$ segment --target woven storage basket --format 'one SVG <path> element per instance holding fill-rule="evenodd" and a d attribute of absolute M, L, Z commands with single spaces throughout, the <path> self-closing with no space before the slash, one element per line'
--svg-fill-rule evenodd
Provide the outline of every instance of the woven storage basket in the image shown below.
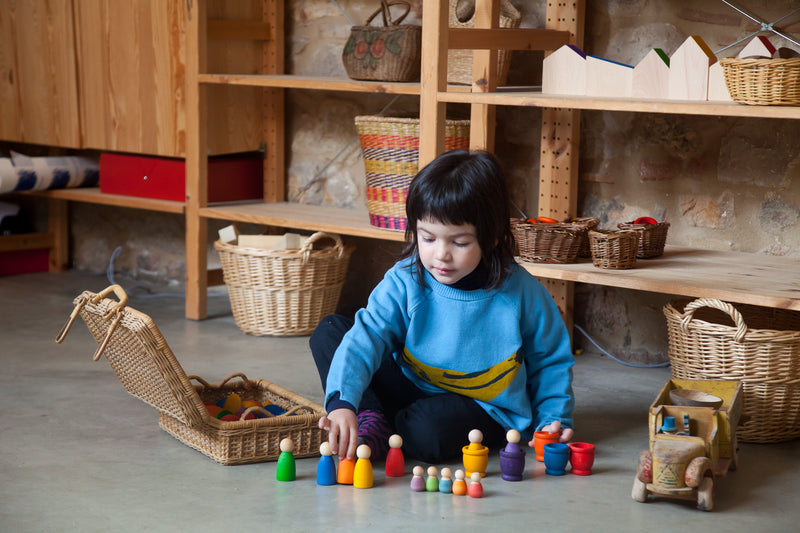
<path fill-rule="evenodd" d="M 727 88 L 732 99 L 738 103 L 754 105 L 781 105 L 796 106 L 800 105 L 800 58 L 776 59 L 751 59 L 725 58 L 719 61 L 723 69 Z"/>
<path fill-rule="evenodd" d="M 631 230 L 639 232 L 639 243 L 637 257 L 641 259 L 658 257 L 663 255 L 668 231 L 670 223 L 666 222 L 662 222 L 655 224 L 636 224 L 631 222 L 618 224 L 619 230 Z"/>
<path fill-rule="evenodd" d="M 531 262 L 540 263 L 552 263 L 563 264 L 576 262 L 581 245 L 588 230 L 586 226 L 574 224 L 558 223 L 539 223 L 535 224 L 525 221 L 513 221 L 512 228 L 521 259 Z"/>
<path fill-rule="evenodd" d="M 255 335 L 288 336 L 309 335 L 323 317 L 335 311 L 345 279 L 350 256 L 355 247 L 343 243 L 338 235 L 319 232 L 309 237 L 300 249 L 280 250 L 271 250 L 243 247 L 233 244 L 216 241 L 213 246 L 220 252 L 224 280 L 228 288 L 232 311 L 236 323 L 244 332 Z M 331 239 L 335 244 L 333 248 L 317 249 L 312 248 L 317 241 Z"/>
<path fill-rule="evenodd" d="M 609 230 L 593 230 L 588 232 L 593 266 L 604 269 L 629 269 L 635 267 L 638 250 L 639 233 L 635 231 Z"/>
<path fill-rule="evenodd" d="M 355 121 L 360 140 L 366 175 L 366 198 L 371 225 L 381 228 L 399 230 L 405 230 L 407 225 L 405 206 L 409 184 L 419 170 L 419 140 L 420 122 L 419 118 L 409 118 L 374 116 L 356 116 Z M 468 149 L 470 120 L 447 120 L 445 128 L 445 150 L 460 149 Z"/>
<path fill-rule="evenodd" d="M 279 443 L 284 438 L 291 438 L 295 446 L 295 457 L 309 457 L 319 455 L 319 445 L 327 438 L 317 422 L 325 413 L 321 406 L 266 380 L 251 380 L 240 374 L 234 374 L 217 384 L 210 384 L 194 376 L 187 376 L 162 335 L 150 317 L 127 306 L 127 296 L 121 286 L 115 285 L 98 294 L 86 291 L 74 300 L 75 309 L 55 341 L 61 342 L 78 315 L 84 320 L 98 345 L 94 360 L 104 355 L 126 391 L 159 410 L 159 426 L 182 442 L 222 464 L 231 465 L 276 460 L 280 454 Z M 215 402 L 235 391 L 245 400 L 268 401 L 283 408 L 287 412 L 279 416 L 250 420 L 222 421 L 210 416 L 203 402 Z M 118 296 L 119 302 L 106 297 L 113 291 Z"/>
<path fill-rule="evenodd" d="M 594 217 L 577 217 L 579 218 L 569 219 L 564 223 L 575 224 L 585 226 L 587 230 L 583 237 L 578 254 L 579 258 L 591 258 L 591 250 L 588 235 L 588 231 L 595 230 L 599 224 L 599 219 Z"/>
<path fill-rule="evenodd" d="M 667 321 L 669 340 L 669 354 L 673 377 L 679 379 L 706 379 L 737 380 L 742 382 L 744 394 L 744 422 L 737 431 L 737 436 L 745 442 L 780 442 L 800 437 L 800 312 L 738 304 L 734 305 L 714 299 L 702 298 L 693 301 L 675 300 L 666 305 L 663 310 Z"/>
<path fill-rule="evenodd" d="M 465 49 L 448 51 L 448 67 L 447 82 L 451 84 L 472 85 L 473 75 L 472 70 L 473 50 Z M 521 14 L 518 9 L 513 6 L 509 0 L 502 0 L 500 11 L 499 28 L 519 28 L 521 20 Z M 511 54 L 511 50 L 498 50 L 498 85 L 504 85 L 507 80 L 509 70 Z M 449 28 L 474 28 L 474 15 L 464 22 L 460 21 L 456 13 L 456 7 L 460 0 L 449 0 Z"/>

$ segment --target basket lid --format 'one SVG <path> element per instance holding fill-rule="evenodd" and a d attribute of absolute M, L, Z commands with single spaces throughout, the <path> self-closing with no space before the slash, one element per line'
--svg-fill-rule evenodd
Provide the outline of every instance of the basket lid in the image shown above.
<path fill-rule="evenodd" d="M 74 300 L 76 308 L 98 345 L 95 360 L 104 355 L 127 392 L 159 410 L 192 427 L 201 423 L 205 409 L 199 395 L 168 346 L 166 341 L 150 317 L 125 305 L 127 298 L 122 288 L 116 285 L 97 294 L 86 290 Z M 121 298 L 119 302 L 106 297 L 112 290 Z M 67 332 L 62 330 L 61 338 Z"/>

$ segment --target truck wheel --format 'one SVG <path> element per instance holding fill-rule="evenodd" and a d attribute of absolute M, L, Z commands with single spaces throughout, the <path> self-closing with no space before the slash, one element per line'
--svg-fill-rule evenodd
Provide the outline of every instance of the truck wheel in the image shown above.
<path fill-rule="evenodd" d="M 686 468 L 684 476 L 685 485 L 688 487 L 695 488 L 699 487 L 705 477 L 713 475 L 711 460 L 706 457 L 696 457 L 690 461 Z"/>
<path fill-rule="evenodd" d="M 698 491 L 697 499 L 698 503 L 697 508 L 703 511 L 711 511 L 713 508 L 713 478 L 709 477 L 705 477 L 701 482 Z"/>
<path fill-rule="evenodd" d="M 631 494 L 633 499 L 638 502 L 646 502 L 647 498 L 647 493 L 646 484 L 640 480 L 639 476 L 634 477 L 634 481 Z"/>
<path fill-rule="evenodd" d="M 652 455 L 649 450 L 643 450 L 639 455 L 637 467 L 637 476 L 639 480 L 645 483 L 652 483 L 653 476 L 652 471 Z"/>

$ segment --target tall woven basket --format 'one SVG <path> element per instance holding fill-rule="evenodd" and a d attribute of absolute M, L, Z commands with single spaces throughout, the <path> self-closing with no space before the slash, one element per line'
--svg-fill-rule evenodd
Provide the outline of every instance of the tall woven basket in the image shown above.
<path fill-rule="evenodd" d="M 366 175 L 366 198 L 371 225 L 384 229 L 405 230 L 407 225 L 405 206 L 409 184 L 419 170 L 419 142 L 420 122 L 419 118 L 409 118 L 374 116 L 356 116 L 355 121 L 360 140 Z M 460 149 L 468 149 L 470 120 L 447 120 L 445 128 L 445 150 Z"/>
<path fill-rule="evenodd" d="M 663 309 L 667 322 L 669 338 L 669 355 L 674 379 L 738 380 L 742 382 L 744 395 L 744 423 L 738 427 L 737 435 L 741 441 L 762 443 L 786 441 L 800 437 L 800 312 L 738 304 L 734 305 L 711 298 L 701 298 L 693 301 L 677 300 L 669 303 Z"/>
<path fill-rule="evenodd" d="M 355 247 L 343 243 L 338 235 L 319 232 L 309 237 L 300 249 L 286 250 L 269 250 L 245 247 L 217 241 L 213 244 L 220 254 L 224 280 L 228 288 L 232 311 L 236 324 L 246 333 L 262 336 L 297 336 L 311 334 L 323 317 L 335 311 L 345 279 L 350 257 Z M 322 249 L 314 249 L 315 242 L 332 239 L 334 246 Z"/>
<path fill-rule="evenodd" d="M 451 84 L 472 85 L 473 76 L 472 72 L 473 50 L 463 49 L 465 50 L 448 50 L 448 67 L 447 82 Z M 499 28 L 519 28 L 521 21 L 521 12 L 508 0 L 502 0 L 500 11 Z M 474 15 L 464 21 L 459 20 L 457 7 L 460 0 L 449 0 L 449 28 L 474 28 Z M 498 50 L 498 85 L 504 85 L 507 80 L 512 52 L 508 50 Z"/>

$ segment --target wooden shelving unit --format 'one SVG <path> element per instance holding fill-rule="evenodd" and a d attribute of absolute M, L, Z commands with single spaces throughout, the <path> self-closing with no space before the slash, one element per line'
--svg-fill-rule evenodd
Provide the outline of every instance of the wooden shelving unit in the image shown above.
<path fill-rule="evenodd" d="M 186 205 L 187 227 L 187 318 L 205 317 L 205 220 L 218 219 L 313 231 L 324 230 L 346 235 L 402 242 L 403 234 L 370 226 L 365 211 L 284 203 L 282 188 L 273 185 L 264 202 L 209 207 L 201 195 L 205 183 L 204 130 L 204 87 L 215 85 L 239 85 L 272 89 L 280 102 L 283 90 L 317 90 L 414 95 L 420 97 L 420 164 L 425 164 L 443 151 L 445 104 L 452 103 L 470 104 L 472 111 L 471 140 L 473 148 L 493 148 L 495 106 L 543 107 L 541 188 L 547 192 L 537 209 L 540 215 L 575 216 L 579 110 L 590 110 L 785 119 L 800 119 L 800 107 L 758 107 L 728 103 L 576 97 L 544 94 L 529 88 L 497 88 L 494 76 L 482 76 L 481 72 L 496 72 L 496 53 L 491 49 L 514 48 L 532 49 L 538 43 L 553 49 L 567 42 L 582 45 L 584 1 L 548 4 L 549 29 L 515 31 L 491 30 L 493 16 L 495 28 L 497 0 L 478 1 L 475 30 L 447 30 L 447 1 L 423 3 L 423 69 L 421 83 L 362 82 L 347 79 L 284 75 L 282 61 L 276 60 L 265 65 L 265 75 L 216 74 L 203 72 L 203 34 L 205 2 L 201 0 L 193 7 L 186 48 L 197 53 L 196 72 L 190 70 L 187 100 L 197 111 L 187 127 L 190 149 L 187 153 L 187 191 L 195 191 Z M 663 257 L 642 262 L 641 268 L 623 271 L 596 270 L 589 262 L 567 265 L 524 263 L 525 268 L 542 280 L 550 280 L 549 289 L 568 303 L 574 281 L 691 297 L 715 297 L 726 301 L 800 310 L 800 262 L 794 259 L 733 252 L 703 250 L 669 246 Z M 474 54 L 474 76 L 479 82 L 470 87 L 446 86 L 446 56 L 448 48 L 470 48 L 483 47 Z M 265 13 L 282 18 L 282 1 L 265 0 Z M 283 146 L 273 130 L 283 119 L 264 128 L 274 134 L 267 155 Z M 283 176 L 282 159 L 269 164 Z M 276 41 L 284 38 L 279 30 L 275 32 Z"/>

